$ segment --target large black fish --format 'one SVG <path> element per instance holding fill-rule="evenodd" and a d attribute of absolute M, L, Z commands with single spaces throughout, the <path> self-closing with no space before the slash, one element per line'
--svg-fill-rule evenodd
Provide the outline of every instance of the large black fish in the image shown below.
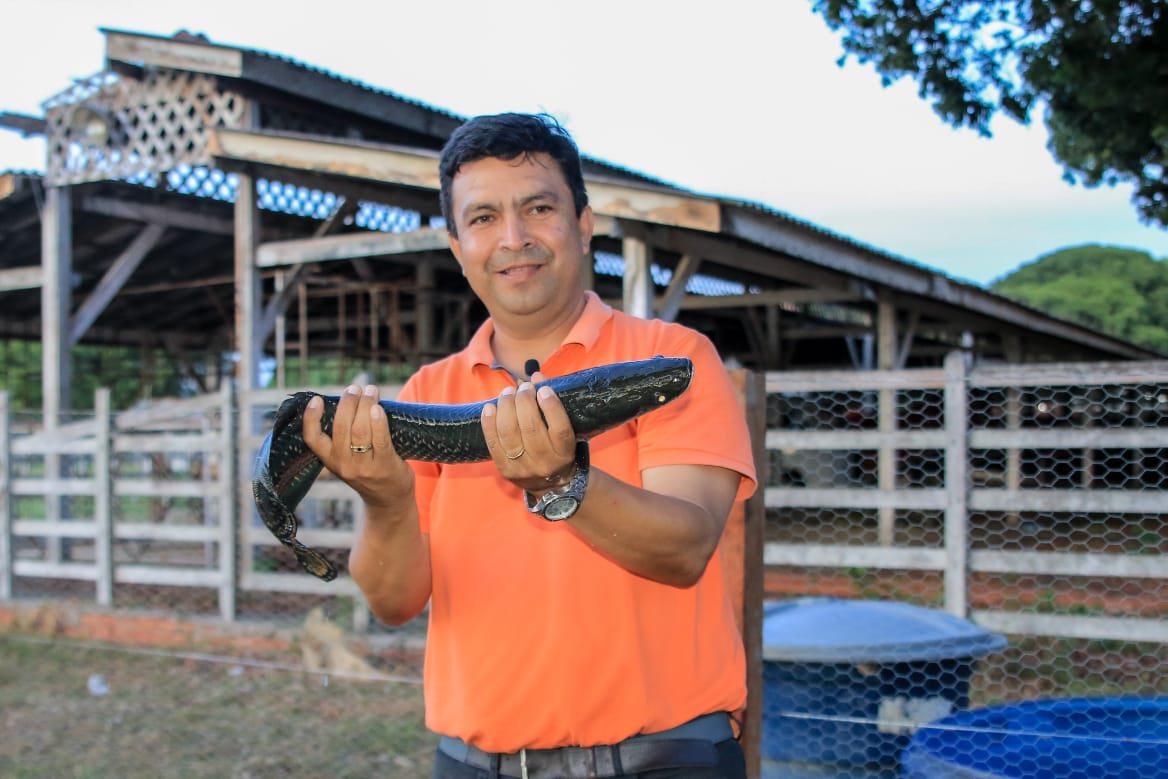
<path fill-rule="evenodd" d="M 651 359 L 605 365 L 541 382 L 552 388 L 561 400 L 577 436 L 584 439 L 617 426 L 674 400 L 688 388 L 692 377 L 692 362 L 686 358 L 655 357 Z M 262 520 L 280 542 L 292 549 L 304 569 L 328 582 L 338 574 L 334 565 L 319 553 L 297 540 L 298 523 L 294 511 L 324 467 L 303 440 L 303 414 L 309 400 L 319 393 L 299 392 L 286 399 L 277 410 L 274 425 L 257 454 L 252 482 L 257 508 Z M 456 405 L 409 403 L 386 400 L 379 402 L 386 413 L 395 450 L 401 458 L 444 463 L 464 463 L 491 459 L 480 425 L 481 410 L 491 399 L 475 403 Z M 325 396 L 320 428 L 330 435 L 339 396 Z"/>

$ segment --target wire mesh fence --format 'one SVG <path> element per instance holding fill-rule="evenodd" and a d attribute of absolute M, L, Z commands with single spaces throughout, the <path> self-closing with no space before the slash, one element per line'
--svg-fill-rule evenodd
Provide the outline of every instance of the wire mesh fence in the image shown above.
<path fill-rule="evenodd" d="M 1168 431 L 1168 376 L 1163 365 L 1012 366 L 967 370 L 959 358 L 950 358 L 943 370 L 768 375 L 768 448 L 772 462 L 768 492 L 766 663 L 764 777 L 1015 777 L 1021 779 L 1164 776 L 1168 770 L 1168 569 L 1165 565 L 1165 435 Z"/>
<path fill-rule="evenodd" d="M 763 777 L 977 777 L 1158 776 L 1168 764 L 1168 572 L 1164 526 L 1168 416 L 1168 364 L 978 367 L 951 358 L 944 369 L 767 375 L 767 448 L 763 726 Z M 54 428 L 1 408 L 0 606 L 9 607 L 3 650 L 28 669 L 31 656 L 53 659 L 41 672 L 4 672 L 5 732 L 51 731 L 51 711 L 131 723 L 139 711 L 180 718 L 171 730 L 206 745 L 208 698 L 235 708 L 235 731 L 257 737 L 235 763 L 205 763 L 171 741 L 142 746 L 138 769 L 97 761 L 88 774 L 72 746 L 112 739 L 109 727 L 87 729 L 72 742 L 12 737 L 0 744 L 0 775 L 265 776 L 318 770 L 319 765 L 286 746 L 289 734 L 324 751 L 336 775 L 427 775 L 431 737 L 421 725 L 420 660 L 426 616 L 397 629 L 376 622 L 347 576 L 326 584 L 307 575 L 257 518 L 250 492 L 251 461 L 283 391 L 235 398 L 228 387 L 220 394 L 111 412 L 107 399 Z M 361 514 L 347 487 L 325 476 L 298 510 L 302 540 L 342 566 Z M 147 687 L 98 649 L 63 643 L 66 638 L 100 640 L 104 646 L 162 647 L 162 672 L 176 687 Z M 399 702 L 405 737 L 371 727 L 355 744 L 331 724 L 376 713 L 378 697 Z M 160 750 L 179 761 L 172 775 L 145 761 Z M 47 639 L 37 650 L 11 644 L 15 637 Z M 91 755 L 124 753 L 94 746 Z"/>

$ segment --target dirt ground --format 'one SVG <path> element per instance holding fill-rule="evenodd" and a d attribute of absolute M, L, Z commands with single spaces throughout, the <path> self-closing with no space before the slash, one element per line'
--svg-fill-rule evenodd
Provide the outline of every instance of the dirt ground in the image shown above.
<path fill-rule="evenodd" d="M 178 652 L 157 653 L 14 633 L 0 634 L 0 776 L 16 779 L 169 779 L 259 779 L 302 776 L 428 778 L 436 739 L 424 726 L 422 691 L 417 679 L 420 669 L 394 668 L 394 678 L 348 678 Z"/>

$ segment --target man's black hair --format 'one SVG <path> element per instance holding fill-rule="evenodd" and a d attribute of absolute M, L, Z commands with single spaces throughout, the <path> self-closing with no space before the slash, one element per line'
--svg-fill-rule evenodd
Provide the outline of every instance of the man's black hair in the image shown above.
<path fill-rule="evenodd" d="M 449 232 L 457 238 L 457 228 L 452 211 L 451 185 L 455 176 L 463 165 L 485 158 L 509 160 L 538 153 L 546 153 L 558 164 L 571 191 L 577 217 L 588 204 L 578 148 L 565 128 L 553 117 L 547 114 L 502 113 L 472 118 L 454 131 L 442 149 L 440 160 L 440 196 L 442 212 Z"/>

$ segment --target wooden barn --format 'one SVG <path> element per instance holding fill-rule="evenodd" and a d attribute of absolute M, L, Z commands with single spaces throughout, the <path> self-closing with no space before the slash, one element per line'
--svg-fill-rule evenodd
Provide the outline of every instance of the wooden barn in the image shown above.
<path fill-rule="evenodd" d="M 70 348 L 79 344 L 125 344 L 158 350 L 209 391 L 225 372 L 234 373 L 240 390 L 301 380 L 284 369 L 323 355 L 338 355 L 338 384 L 361 372 L 377 377 L 395 365 L 400 372 L 458 349 L 484 316 L 448 251 L 437 200 L 436 153 L 463 117 L 275 54 L 222 45 L 184 33 L 169 37 L 105 29 L 106 60 L 97 73 L 46 99 L 43 118 L 0 113 L 0 125 L 47 138 L 44 173 L 0 173 L 0 338 L 42 340 L 45 418 L 52 419 L 69 405 Z M 697 194 L 589 157 L 584 170 L 598 222 L 592 285 L 605 298 L 633 313 L 682 321 L 711 336 L 729 362 L 756 370 L 935 366 L 950 351 L 964 351 L 973 363 L 1137 359 L 1157 356 L 1142 348 L 1044 314 L 756 203 Z"/>

